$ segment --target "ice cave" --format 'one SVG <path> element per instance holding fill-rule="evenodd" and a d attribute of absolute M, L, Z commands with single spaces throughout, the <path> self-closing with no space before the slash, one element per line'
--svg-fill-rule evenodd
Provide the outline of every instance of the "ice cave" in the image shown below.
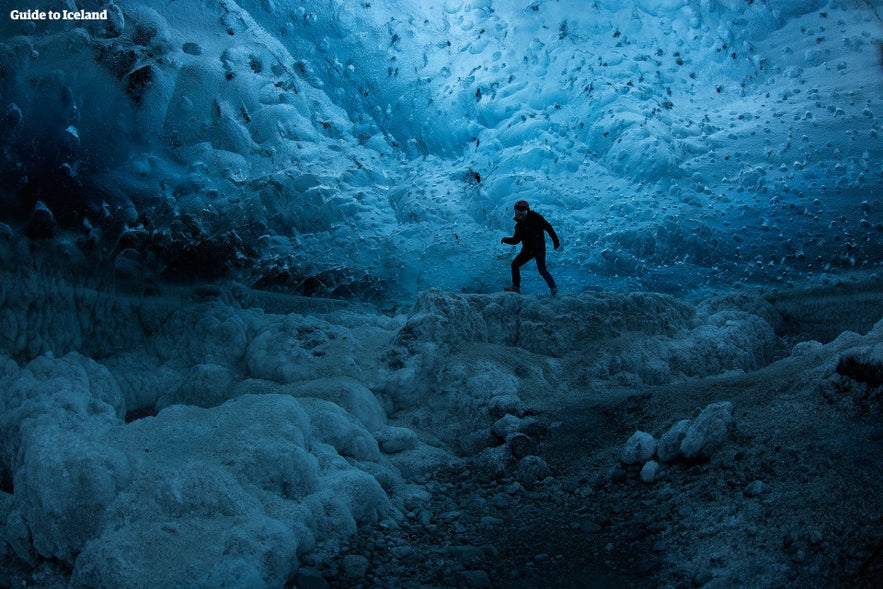
<path fill-rule="evenodd" d="M 0 587 L 166 589 L 880 588 L 883 567 L 883 6 L 869 0 L 8 0 L 0 13 Z"/>

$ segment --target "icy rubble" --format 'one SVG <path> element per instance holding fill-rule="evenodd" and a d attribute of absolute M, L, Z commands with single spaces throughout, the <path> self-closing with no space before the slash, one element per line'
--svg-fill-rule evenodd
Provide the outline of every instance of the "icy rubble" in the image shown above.
<path fill-rule="evenodd" d="M 728 440 L 734 426 L 733 411 L 733 404 L 727 400 L 710 404 L 706 407 L 693 419 L 685 419 L 677 422 L 657 440 L 651 433 L 638 430 L 625 442 L 620 455 L 621 462 L 626 465 L 641 465 L 640 476 L 643 481 L 649 483 L 654 482 L 658 476 L 661 468 L 682 458 L 691 459 L 708 459 L 712 453 Z"/>
<path fill-rule="evenodd" d="M 273 314 L 240 305 L 250 298 L 235 288 L 176 302 L 171 297 L 142 300 L 119 298 L 101 305 L 102 294 L 48 282 L 16 292 L 4 288 L 7 301 L 24 295 L 33 312 L 23 324 L 7 319 L 2 382 L 3 466 L 15 491 L 6 505 L 5 537 L 20 558 L 54 557 L 72 565 L 74 585 L 118 583 L 141 586 L 171 583 L 196 566 L 203 573 L 194 581 L 207 587 L 221 576 L 276 585 L 283 583 L 305 553 L 328 550 L 363 524 L 400 517 L 402 502 L 416 493 L 427 472 L 462 455 L 486 454 L 489 473 L 511 471 L 529 487 L 550 474 L 543 459 L 532 454 L 533 438 L 545 428 L 525 413 L 524 387 L 540 377 L 553 389 L 562 373 L 524 375 L 516 358 L 546 354 L 592 362 L 601 349 L 619 348 L 620 366 L 641 374 L 648 344 L 676 355 L 709 337 L 701 330 L 716 329 L 721 334 L 752 330 L 750 347 L 732 355 L 737 369 L 767 362 L 770 335 L 757 336 L 757 314 L 737 324 L 731 309 L 727 325 L 696 311 L 693 306 L 657 295 L 592 295 L 551 298 L 423 293 L 408 315 L 390 318 L 355 307 L 324 312 Z M 685 378 L 676 369 L 655 370 L 654 379 Z M 59 325 L 84 325 L 82 336 L 55 329 Z M 609 359 L 597 379 L 617 377 Z M 180 543 L 200 543 L 200 552 L 176 550 Z M 232 549 L 239 556 L 233 562 L 214 557 Z M 96 360 L 73 350 L 92 349 Z M 737 363 L 744 353 L 752 359 L 743 367 Z M 475 356 L 475 345 L 493 353 Z M 75 305 L 60 304 L 72 292 Z M 698 373 L 722 368 L 716 362 Z"/>

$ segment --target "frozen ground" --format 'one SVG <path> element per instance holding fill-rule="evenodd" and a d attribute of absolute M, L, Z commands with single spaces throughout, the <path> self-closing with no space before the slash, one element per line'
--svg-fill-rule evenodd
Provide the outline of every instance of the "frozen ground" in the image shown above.
<path fill-rule="evenodd" d="M 262 293 L 233 285 L 141 298 L 114 297 L 34 274 L 3 282 L 5 362 L 3 370 L 3 584 L 10 586 L 155 586 L 440 587 L 873 586 L 881 571 L 881 349 L 880 280 L 858 277 L 809 292 L 679 299 L 651 293 L 537 295 L 463 295 L 428 290 L 403 314 L 384 314 L 366 305 Z M 638 430 L 659 447 L 643 456 L 628 443 Z M 674 446 L 663 436 L 683 420 L 692 420 Z"/>

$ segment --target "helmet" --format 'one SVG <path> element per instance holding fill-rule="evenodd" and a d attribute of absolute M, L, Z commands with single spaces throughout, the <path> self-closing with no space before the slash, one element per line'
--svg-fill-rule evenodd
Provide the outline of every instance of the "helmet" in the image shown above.
<path fill-rule="evenodd" d="M 529 210 L 529 205 L 527 201 L 524 200 L 520 200 L 515 203 L 514 208 L 516 211 L 523 210 Z"/>

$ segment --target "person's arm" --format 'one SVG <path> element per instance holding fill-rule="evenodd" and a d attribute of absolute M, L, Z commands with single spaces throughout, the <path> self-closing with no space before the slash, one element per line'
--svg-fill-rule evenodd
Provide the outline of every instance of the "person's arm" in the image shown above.
<path fill-rule="evenodd" d="M 554 249 L 558 249 L 560 245 L 560 242 L 558 237 L 550 223 L 544 219 L 544 228 L 549 234 L 552 240 Z"/>
<path fill-rule="evenodd" d="M 515 228 L 514 235 L 511 237 L 505 237 L 501 239 L 501 243 L 512 245 L 516 245 L 521 242 L 523 237 L 520 224 L 517 224 Z"/>

